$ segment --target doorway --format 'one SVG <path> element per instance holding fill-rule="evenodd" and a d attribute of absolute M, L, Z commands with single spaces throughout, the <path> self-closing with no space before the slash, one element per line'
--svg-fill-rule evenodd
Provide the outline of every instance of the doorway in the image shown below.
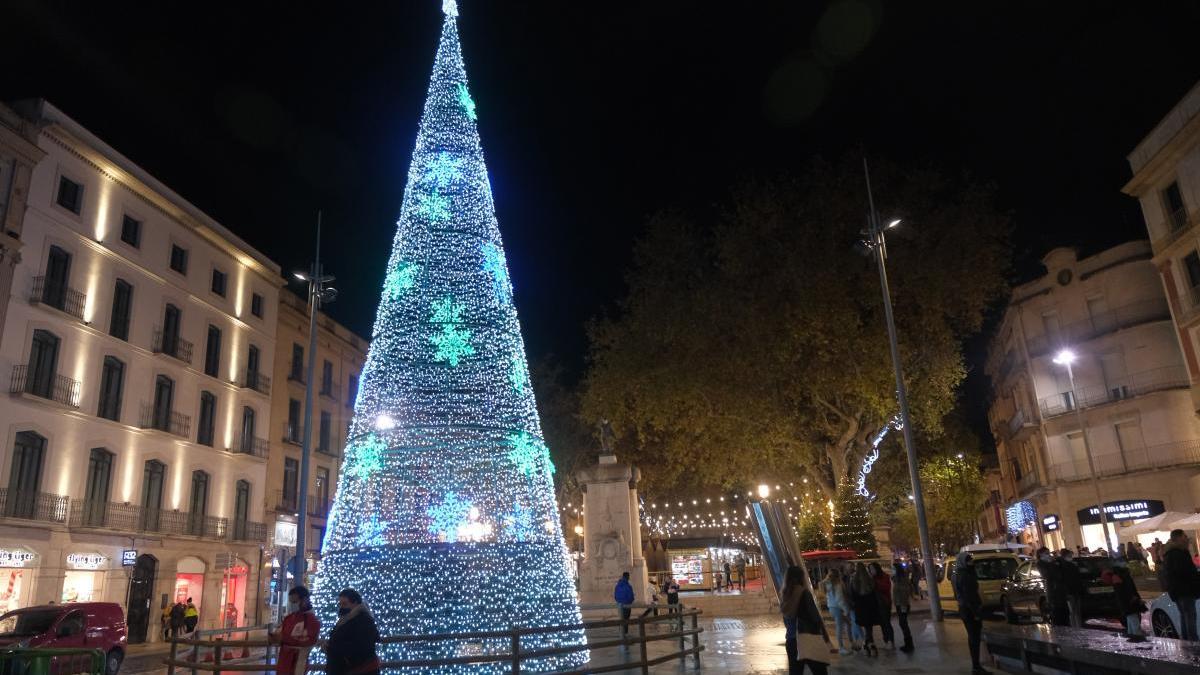
<path fill-rule="evenodd" d="M 151 604 L 156 577 L 157 559 L 150 554 L 143 554 L 138 557 L 130 578 L 127 617 L 128 641 L 131 645 L 145 643 L 151 612 Z"/>

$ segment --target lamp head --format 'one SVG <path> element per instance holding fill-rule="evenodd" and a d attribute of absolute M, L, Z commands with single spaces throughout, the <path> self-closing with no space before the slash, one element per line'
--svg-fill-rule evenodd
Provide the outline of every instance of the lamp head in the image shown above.
<path fill-rule="evenodd" d="M 758 495 L 761 499 L 765 499 L 769 497 L 770 491 L 770 486 L 765 484 L 760 484 L 758 487 Z"/>
<path fill-rule="evenodd" d="M 886 225 L 886 229 L 891 229 L 901 224 L 902 220 L 903 219 L 897 218 L 891 221 Z"/>
<path fill-rule="evenodd" d="M 1059 365 L 1069 365 L 1075 362 L 1077 358 L 1076 354 L 1072 350 L 1064 348 L 1057 353 L 1053 360 L 1053 362 Z"/>

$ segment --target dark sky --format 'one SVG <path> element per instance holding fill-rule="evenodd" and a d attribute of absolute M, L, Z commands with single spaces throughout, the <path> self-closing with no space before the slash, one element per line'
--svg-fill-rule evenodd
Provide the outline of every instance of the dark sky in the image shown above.
<path fill-rule="evenodd" d="M 619 297 L 632 243 L 651 211 L 670 205 L 700 207 L 718 200 L 738 177 L 799 167 L 814 153 L 834 156 L 860 148 L 901 161 L 929 162 L 999 184 L 1004 207 L 1015 213 L 1021 268 L 1056 244 L 1075 244 L 1091 250 L 1145 235 L 1138 208 L 1118 191 L 1129 175 L 1124 157 L 1200 76 L 1199 3 L 818 2 L 517 2 L 510 0 L 461 0 L 460 32 L 530 357 L 554 353 L 573 371 L 581 369 L 586 343 L 583 324 Z M 155 5 L 5 0 L 0 9 L 0 99 L 43 96 L 282 265 L 285 271 L 308 264 L 316 209 L 325 210 L 327 263 L 343 294 L 329 312 L 364 335 L 370 327 L 440 28 L 440 1 L 300 4 L 254 3 Z"/>

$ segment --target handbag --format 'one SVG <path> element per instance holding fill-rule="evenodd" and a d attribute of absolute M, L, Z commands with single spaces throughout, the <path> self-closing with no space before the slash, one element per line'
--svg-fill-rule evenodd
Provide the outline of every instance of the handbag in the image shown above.
<path fill-rule="evenodd" d="M 810 660 L 828 664 L 831 663 L 831 645 L 825 641 L 824 636 L 818 634 L 797 632 L 797 644 L 798 660 Z"/>

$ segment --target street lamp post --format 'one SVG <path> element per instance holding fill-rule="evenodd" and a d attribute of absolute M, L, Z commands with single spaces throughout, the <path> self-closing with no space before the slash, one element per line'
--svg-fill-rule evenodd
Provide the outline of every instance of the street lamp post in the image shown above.
<path fill-rule="evenodd" d="M 295 272 L 293 277 L 308 284 L 308 300 L 310 316 L 309 329 L 309 349 L 306 369 L 305 400 L 299 484 L 296 542 L 297 582 L 303 584 L 307 570 L 306 544 L 307 522 L 307 495 L 311 448 L 314 380 L 317 346 L 317 316 L 322 304 L 334 301 L 337 290 L 327 285 L 334 280 L 333 276 L 323 274 L 320 256 L 321 213 L 318 212 L 315 260 L 308 274 Z"/>
<path fill-rule="evenodd" d="M 1110 533 L 1100 487 L 1088 438 L 1086 425 L 1082 413 L 1082 408 L 1077 392 L 1073 372 L 1073 364 L 1077 357 L 1075 353 L 1069 349 L 1063 349 L 1052 359 L 1055 363 L 1066 367 L 1071 390 L 1072 404 L 1080 429 L 1096 499 L 1101 523 L 1107 547 L 1111 554 L 1116 551 L 1114 543 L 1118 542 L 1115 531 Z"/>
<path fill-rule="evenodd" d="M 868 228 L 866 234 L 869 238 L 868 244 L 878 265 L 886 321 L 894 370 L 909 472 L 912 486 L 912 500 L 914 504 L 932 616 L 934 620 L 939 622 L 943 620 L 932 549 L 928 528 L 911 421 L 890 296 L 890 291 L 886 269 L 886 247 L 885 230 L 900 224 L 900 219 L 892 220 L 884 227 L 874 204 L 867 162 L 864 157 L 864 170 L 869 201 Z"/>

